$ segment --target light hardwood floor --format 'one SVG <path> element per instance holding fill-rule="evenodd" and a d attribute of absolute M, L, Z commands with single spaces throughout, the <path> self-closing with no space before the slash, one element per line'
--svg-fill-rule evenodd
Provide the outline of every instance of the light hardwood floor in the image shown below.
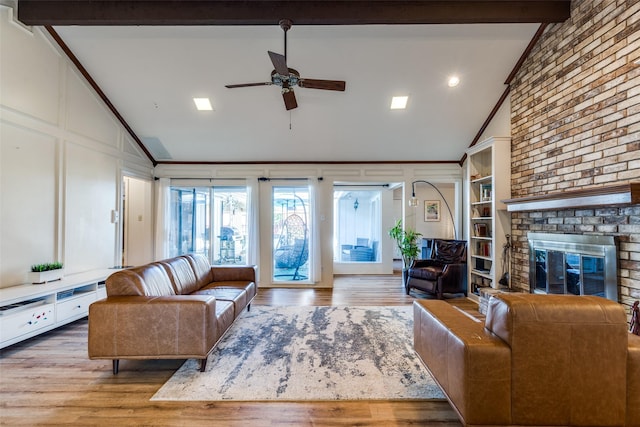
<path fill-rule="evenodd" d="M 150 398 L 184 361 L 121 361 L 119 375 L 112 375 L 110 361 L 89 360 L 87 356 L 87 320 L 84 319 L 43 335 L 1 350 L 0 365 L 0 425 L 13 426 L 57 425 L 96 426 L 364 426 L 461 426 L 449 403 L 441 401 L 251 402 L 150 402 Z M 406 296 L 399 276 L 336 276 L 334 290 L 292 289 L 261 289 L 253 304 L 262 305 L 411 305 L 416 296 Z M 463 298 L 449 300 L 467 311 L 479 315 L 476 304 Z"/>

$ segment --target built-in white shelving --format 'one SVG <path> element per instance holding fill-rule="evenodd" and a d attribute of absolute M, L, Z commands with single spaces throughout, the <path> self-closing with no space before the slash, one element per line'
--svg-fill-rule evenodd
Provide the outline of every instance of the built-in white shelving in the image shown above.
<path fill-rule="evenodd" d="M 88 315 L 89 305 L 93 302 L 106 297 L 105 279 L 116 270 L 112 269 L 103 269 L 66 276 L 60 280 L 43 284 L 24 284 L 0 289 L 0 349 L 79 319 Z"/>
<path fill-rule="evenodd" d="M 502 201 L 510 198 L 511 165 L 510 160 L 510 137 L 492 137 L 472 147 L 467 151 L 466 172 L 467 180 L 466 187 L 468 199 L 467 221 L 468 243 L 468 274 L 469 294 L 472 299 L 478 300 L 479 289 L 483 287 L 499 288 L 498 282 L 503 273 L 501 262 L 502 252 L 511 228 L 510 214 L 506 211 L 506 207 Z"/>

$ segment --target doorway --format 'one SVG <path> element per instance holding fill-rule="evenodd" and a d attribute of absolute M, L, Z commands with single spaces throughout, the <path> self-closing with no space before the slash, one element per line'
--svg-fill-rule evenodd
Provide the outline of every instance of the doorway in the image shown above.
<path fill-rule="evenodd" d="M 153 247 L 152 186 L 151 181 L 128 176 L 124 176 L 122 188 L 122 216 L 121 220 L 122 240 L 122 253 L 121 266 L 133 266 L 142 265 L 153 261 Z"/>
<path fill-rule="evenodd" d="M 335 182 L 333 189 L 333 274 L 393 274 L 393 246 L 388 236 L 388 231 L 393 225 L 392 221 L 394 208 L 394 188 L 402 185 L 398 183 L 357 183 Z"/>

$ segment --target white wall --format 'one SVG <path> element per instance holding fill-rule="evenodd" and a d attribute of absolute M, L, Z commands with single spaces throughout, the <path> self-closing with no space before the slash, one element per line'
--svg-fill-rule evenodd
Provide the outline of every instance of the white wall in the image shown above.
<path fill-rule="evenodd" d="M 496 113 L 494 117 L 478 140 L 479 143 L 493 136 L 511 136 L 511 123 L 510 119 L 511 109 L 510 95 L 508 95 L 503 103 Z"/>
<path fill-rule="evenodd" d="M 139 149 L 66 57 L 40 28 L 26 28 L 13 20 L 13 8 L 0 6 L 0 131 L 0 288 L 23 283 L 31 264 L 60 260 L 65 264 L 66 275 L 114 265 L 119 257 L 119 224 L 111 223 L 111 210 L 119 210 L 120 185 L 124 169 L 134 171 L 142 177 L 152 178 L 152 165 Z"/>

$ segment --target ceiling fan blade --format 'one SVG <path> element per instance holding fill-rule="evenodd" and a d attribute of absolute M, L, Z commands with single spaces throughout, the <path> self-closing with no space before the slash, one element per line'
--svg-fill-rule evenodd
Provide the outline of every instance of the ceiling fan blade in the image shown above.
<path fill-rule="evenodd" d="M 283 55 L 278 54 L 268 50 L 268 54 L 272 62 L 277 73 L 284 77 L 289 77 L 289 70 L 287 66 L 286 59 Z"/>
<path fill-rule="evenodd" d="M 251 83 L 237 84 L 225 85 L 226 88 L 234 88 L 247 87 L 260 86 L 267 85 L 271 85 L 274 83 L 270 82 L 262 82 L 258 83 Z"/>
<path fill-rule="evenodd" d="M 301 78 L 298 82 L 298 86 L 305 88 L 316 89 L 330 90 L 337 91 L 345 91 L 346 83 L 343 81 L 325 80 L 311 79 Z"/>
<path fill-rule="evenodd" d="M 287 89 L 289 90 L 283 90 L 282 94 L 285 105 L 287 111 L 290 110 L 294 109 L 298 107 L 295 95 L 292 89 Z"/>

